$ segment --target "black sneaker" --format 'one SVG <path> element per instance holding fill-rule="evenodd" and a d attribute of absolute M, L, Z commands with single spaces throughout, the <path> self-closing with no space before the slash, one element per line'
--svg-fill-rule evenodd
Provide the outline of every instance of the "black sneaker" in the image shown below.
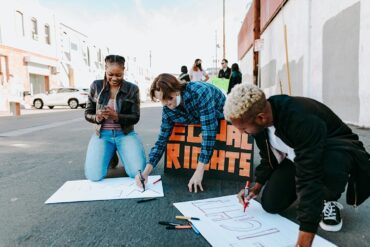
<path fill-rule="evenodd" d="M 329 202 L 324 202 L 324 207 L 322 213 L 322 219 L 320 222 L 320 226 L 323 230 L 335 232 L 341 230 L 342 226 L 342 221 L 340 213 L 340 210 L 344 207 L 339 203 L 335 201 L 327 201 Z"/>

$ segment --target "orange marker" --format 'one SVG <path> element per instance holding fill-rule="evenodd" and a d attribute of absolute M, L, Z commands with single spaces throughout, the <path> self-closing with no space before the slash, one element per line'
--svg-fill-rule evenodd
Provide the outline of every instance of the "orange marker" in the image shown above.
<path fill-rule="evenodd" d="M 178 220 L 200 220 L 200 219 L 196 217 L 182 216 L 176 216 L 175 218 Z"/>
<path fill-rule="evenodd" d="M 191 225 L 187 224 L 185 225 L 180 225 L 172 226 L 174 225 L 168 226 L 165 228 L 169 230 L 186 229 L 191 229 L 192 227 Z"/>

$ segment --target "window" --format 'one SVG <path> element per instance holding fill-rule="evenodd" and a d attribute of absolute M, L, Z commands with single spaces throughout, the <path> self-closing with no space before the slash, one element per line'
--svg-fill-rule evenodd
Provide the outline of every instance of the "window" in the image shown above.
<path fill-rule="evenodd" d="M 102 59 L 101 49 L 99 49 L 97 55 L 97 59 L 99 63 L 100 61 L 101 63 Z"/>
<path fill-rule="evenodd" d="M 47 23 L 44 27 L 45 36 L 45 40 L 46 44 L 51 44 L 50 39 L 50 28 L 48 24 Z"/>
<path fill-rule="evenodd" d="M 73 88 L 62 88 L 58 90 L 58 93 L 66 93 L 77 92 L 80 90 Z"/>
<path fill-rule="evenodd" d="M 71 42 L 71 49 L 77 51 L 78 49 L 78 45 L 75 43 Z"/>
<path fill-rule="evenodd" d="M 84 59 L 87 60 L 87 48 L 86 41 L 82 41 L 81 48 L 81 52 Z"/>
<path fill-rule="evenodd" d="M 3 55 L 0 55 L 0 85 L 3 85 L 9 81 L 9 72 L 8 61 L 8 57 Z"/>
<path fill-rule="evenodd" d="M 16 27 L 17 33 L 19 36 L 23 36 L 25 35 L 24 30 L 24 24 L 23 13 L 19 11 L 16 11 Z"/>
<path fill-rule="evenodd" d="M 38 40 L 38 35 L 37 24 L 37 20 L 34 18 L 32 18 L 31 21 L 32 35 L 32 39 L 37 40 Z"/>
<path fill-rule="evenodd" d="M 54 94 L 58 93 L 58 89 L 52 89 L 51 91 L 50 89 L 48 93 L 50 94 Z"/>
<path fill-rule="evenodd" d="M 70 40 L 68 35 L 67 32 L 64 31 L 61 36 L 62 36 L 61 42 L 63 49 L 64 52 L 68 54 L 70 53 Z M 70 58 L 67 59 L 70 60 Z"/>
<path fill-rule="evenodd" d="M 89 68 L 91 65 L 90 54 L 90 50 L 88 46 L 87 48 L 87 58 Z"/>

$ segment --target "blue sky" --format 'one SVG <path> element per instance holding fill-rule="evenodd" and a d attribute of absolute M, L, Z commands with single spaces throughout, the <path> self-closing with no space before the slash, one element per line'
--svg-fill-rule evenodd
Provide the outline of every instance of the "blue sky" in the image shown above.
<path fill-rule="evenodd" d="M 205 67 L 215 66 L 214 61 L 216 54 L 216 32 L 217 34 L 217 41 L 222 47 L 222 0 L 112 0 L 108 1 L 96 0 L 39 0 L 40 4 L 54 12 L 64 20 L 67 24 L 76 28 L 95 40 L 100 44 L 107 46 L 116 53 L 137 57 L 138 61 L 145 65 L 149 64 L 148 53 L 152 50 L 152 68 L 155 73 L 167 72 L 174 73 L 179 71 L 181 64 L 191 66 L 195 58 L 201 58 L 204 62 Z M 226 56 L 230 62 L 237 62 L 236 52 L 237 38 L 241 23 L 247 10 L 249 0 L 226 0 Z M 222 49 L 218 49 L 218 59 L 221 59 Z"/>

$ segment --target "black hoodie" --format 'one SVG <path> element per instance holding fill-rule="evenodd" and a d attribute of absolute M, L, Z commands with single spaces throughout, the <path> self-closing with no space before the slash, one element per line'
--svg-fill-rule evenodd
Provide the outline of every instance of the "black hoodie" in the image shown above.
<path fill-rule="evenodd" d="M 312 99 L 301 97 L 292 97 L 285 95 L 272 96 L 268 100 L 272 106 L 273 124 L 276 129 L 275 135 L 279 137 L 284 143 L 294 149 L 296 156 L 294 163 L 296 170 L 296 190 L 300 199 L 298 203 L 297 218 L 300 223 L 300 230 L 310 232 L 316 232 L 323 206 L 323 167 L 320 161 L 324 150 L 331 149 L 349 152 L 355 160 L 349 179 L 347 191 L 347 203 L 355 206 L 359 205 L 369 197 L 370 193 L 370 156 L 365 150 L 362 143 L 356 134 L 331 110 L 323 104 Z M 256 169 L 256 181 L 263 184 L 268 180 L 272 172 L 279 165 L 271 150 L 267 133 L 265 130 L 255 136 L 256 143 L 260 150 L 261 159 L 261 163 Z"/>

